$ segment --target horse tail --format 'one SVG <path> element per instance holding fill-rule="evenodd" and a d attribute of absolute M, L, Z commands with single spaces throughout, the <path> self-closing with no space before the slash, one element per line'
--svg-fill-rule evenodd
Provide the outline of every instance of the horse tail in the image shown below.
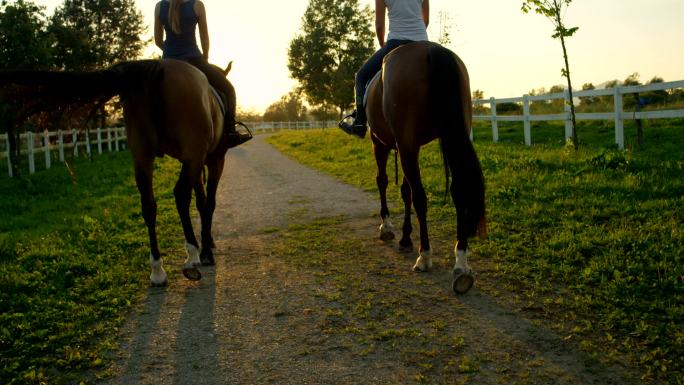
<path fill-rule="evenodd" d="M 458 237 L 486 236 L 487 230 L 485 208 L 485 189 L 484 178 L 479 160 L 469 136 L 470 132 L 469 119 L 465 114 L 471 114 L 471 100 L 467 72 L 460 67 L 454 52 L 434 43 L 429 49 L 428 58 L 431 72 L 430 91 L 431 103 L 434 107 L 432 114 L 439 130 L 440 144 L 444 162 L 446 181 L 448 187 L 450 173 L 452 178 L 450 189 L 459 218 L 457 229 Z"/>
<path fill-rule="evenodd" d="M 67 108 L 89 108 L 93 111 L 117 95 L 125 96 L 141 92 L 148 93 L 157 88 L 152 85 L 159 82 L 162 72 L 159 62 L 154 60 L 144 60 L 119 63 L 107 69 L 91 71 L 52 71 L 30 70 L 8 70 L 0 71 L 0 102 L 10 102 L 21 107 L 18 112 L 17 118 L 24 119 L 38 112 L 52 112 Z"/>

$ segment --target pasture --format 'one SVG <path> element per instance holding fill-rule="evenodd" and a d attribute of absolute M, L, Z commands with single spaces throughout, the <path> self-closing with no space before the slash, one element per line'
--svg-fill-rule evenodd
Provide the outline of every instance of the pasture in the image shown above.
<path fill-rule="evenodd" d="M 475 288 L 518 316 L 555 331 L 569 346 L 583 350 L 591 362 L 616 364 L 635 375 L 636 382 L 681 384 L 684 367 L 684 246 L 682 230 L 684 203 L 684 155 L 678 150 L 684 143 L 681 121 L 669 121 L 669 126 L 647 127 L 646 146 L 622 152 L 612 150 L 609 134 L 605 143 L 587 127 L 579 136 L 586 145 L 578 153 L 562 144 L 562 125 L 532 128 L 536 145 L 522 146 L 522 127 L 500 125 L 501 144 L 486 141 L 488 126 L 476 126 L 475 142 L 487 182 L 489 238 L 471 242 L 474 254 L 470 262 L 476 274 Z M 147 233 L 142 217 L 129 154 L 125 152 L 73 160 L 73 176 L 62 166 L 17 179 L 0 178 L 0 353 L 2 383 L 70 383 L 107 374 L 109 353 L 117 348 L 117 330 L 146 292 L 149 282 Z M 421 304 L 440 299 L 444 294 L 419 291 L 430 286 L 440 273 L 413 274 L 409 265 L 385 262 L 362 240 L 335 231 L 357 225 L 332 219 L 290 226 L 285 232 L 273 228 L 273 256 L 333 288 L 319 291 L 324 307 L 312 310 L 323 318 L 312 326 L 328 334 L 353 336 L 353 354 L 360 359 L 391 350 L 399 352 L 409 373 L 406 382 L 427 383 L 447 375 L 463 383 L 476 383 L 478 373 L 504 359 L 516 361 L 517 357 L 466 353 L 479 344 L 476 335 L 444 333 L 453 323 L 431 318 L 431 310 Z M 374 194 L 375 169 L 370 140 L 355 140 L 336 130 L 282 131 L 266 140 L 294 159 Z M 449 200 L 444 200 L 444 175 L 436 142 L 422 151 L 422 175 L 429 199 L 429 220 L 437 266 L 446 270 L 450 262 L 439 258 L 450 251 L 454 237 L 454 209 Z M 159 203 L 158 228 L 162 255 L 182 255 L 181 234 L 172 193 L 178 170 L 177 163 L 167 158 L 155 163 L 155 190 Z M 401 217 L 399 188 L 391 184 L 388 192 L 395 226 Z M 501 372 L 503 383 L 536 383 L 524 373 Z M 315 345 L 301 347 L 300 356 L 317 353 Z M 170 280 L 183 280 L 178 269 L 171 269 Z M 359 255 L 369 254 L 365 264 L 354 263 Z M 455 313 L 452 321 L 461 323 L 463 315 Z M 525 363 L 532 372 L 539 362 Z M 388 172 L 392 181 L 394 170 L 391 160 Z M 276 318 L 285 317 L 274 308 Z"/>
<path fill-rule="evenodd" d="M 546 126 L 536 131 L 539 138 L 545 132 L 558 132 L 559 140 L 546 133 L 546 144 L 529 148 L 515 142 L 522 142 L 522 128 L 510 127 L 501 130 L 503 143 L 475 142 L 487 182 L 489 234 L 487 239 L 473 242 L 471 265 L 478 275 L 476 287 L 495 297 L 503 304 L 509 303 L 529 317 L 544 323 L 563 336 L 568 343 L 579 347 L 600 362 L 626 362 L 625 366 L 638 371 L 645 383 L 659 379 L 675 384 L 681 383 L 684 367 L 684 237 L 682 230 L 684 211 L 684 158 L 680 150 L 684 137 L 679 120 L 676 127 L 660 127 L 648 131 L 646 149 L 623 152 L 600 147 L 602 130 L 590 131 L 588 126 L 579 131 L 585 143 L 599 143 L 599 147 L 583 147 L 578 152 L 562 145 L 563 126 Z M 341 138 L 335 131 L 285 132 L 270 139 L 271 143 L 300 162 L 323 171 L 368 191 L 375 191 L 375 167 L 370 142 Z M 445 256 L 454 238 L 454 207 L 444 199 L 444 179 L 438 147 L 434 142 L 422 152 L 423 181 L 430 198 L 429 214 L 431 231 Z M 399 188 L 388 190 L 388 198 L 400 203 Z M 480 138 L 486 135 L 486 129 L 478 125 L 473 136 Z M 401 209 L 392 211 L 396 223 L 401 219 Z M 390 161 L 390 180 L 394 171 Z"/>
<path fill-rule="evenodd" d="M 84 370 L 102 367 L 106 361 L 104 356 L 116 343 L 116 331 L 128 309 L 143 295 L 149 281 L 147 232 L 143 221 L 129 152 L 100 154 L 92 162 L 84 158 L 75 158 L 71 164 L 73 176 L 62 166 L 19 178 L 3 177 L 0 183 L 0 275 L 0 383 L 11 384 L 39 383 L 49 377 L 49 383 L 65 383 L 81 378 Z M 161 246 L 168 251 L 168 240 L 181 238 L 172 193 L 178 167 L 168 159 L 157 163 L 157 177 L 159 193 L 159 226 Z"/>

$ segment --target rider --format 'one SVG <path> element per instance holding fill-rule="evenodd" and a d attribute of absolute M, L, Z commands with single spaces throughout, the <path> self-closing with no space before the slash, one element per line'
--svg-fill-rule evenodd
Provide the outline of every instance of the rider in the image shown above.
<path fill-rule="evenodd" d="M 222 70 L 208 62 L 209 46 L 209 40 L 206 13 L 204 5 L 200 0 L 163 0 L 156 3 L 155 12 L 154 37 L 155 43 L 163 52 L 162 58 L 171 58 L 186 61 L 203 72 L 211 85 L 225 96 L 227 104 L 234 95 L 234 89 L 227 80 Z M 229 147 L 234 147 L 252 139 L 251 135 L 237 132 L 232 122 L 224 121 L 224 132 L 228 139 Z M 195 36 L 196 27 L 199 26 L 200 38 L 202 50 L 198 47 Z"/>
<path fill-rule="evenodd" d="M 339 127 L 349 134 L 355 135 L 361 138 L 365 136 L 367 130 L 366 126 L 367 120 L 363 100 L 367 84 L 382 67 L 383 58 L 392 50 L 404 44 L 416 41 L 424 41 L 428 40 L 426 29 L 429 23 L 429 0 L 375 0 L 376 34 L 381 48 L 361 67 L 356 76 L 355 96 L 356 110 L 349 116 L 354 118 L 353 124 L 348 124 L 344 120 L 339 123 Z M 384 40 L 385 28 L 385 12 L 387 8 L 389 19 L 389 32 L 387 41 Z"/>

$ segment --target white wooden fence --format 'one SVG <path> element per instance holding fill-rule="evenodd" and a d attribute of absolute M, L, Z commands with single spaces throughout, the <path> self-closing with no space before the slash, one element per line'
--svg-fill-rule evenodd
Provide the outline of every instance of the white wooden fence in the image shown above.
<path fill-rule="evenodd" d="M 337 127 L 337 121 L 283 121 L 279 122 L 249 122 L 245 123 L 253 133 L 266 132 L 271 132 L 283 129 L 304 129 L 327 128 L 333 128 Z"/>
<path fill-rule="evenodd" d="M 86 131 L 78 130 L 36 133 L 28 132 L 20 134 L 19 142 L 20 154 L 27 159 L 29 172 L 32 174 L 36 172 L 36 164 L 44 157 L 45 169 L 50 169 L 53 158 L 53 153 L 57 152 L 59 161 L 64 162 L 66 151 L 71 151 L 74 157 L 84 154 L 90 155 L 93 150 L 100 154 L 104 151 L 118 151 L 125 148 L 126 142 L 125 128 L 121 126 Z M 289 121 L 287 122 L 259 122 L 245 123 L 254 134 L 272 132 L 282 129 L 305 129 L 337 127 L 337 121 Z M 0 160 L 5 160 L 7 164 L 8 176 L 13 175 L 9 149 L 9 139 L 7 134 L 0 134 Z"/>
<path fill-rule="evenodd" d="M 118 151 L 126 146 L 125 127 L 108 127 L 103 129 L 98 128 L 94 130 L 78 130 L 36 133 L 28 132 L 20 134 L 19 141 L 20 154 L 27 157 L 29 172 L 34 174 L 36 170 L 36 162 L 41 153 L 44 154 L 45 169 L 49 169 L 51 166 L 53 150 L 57 152 L 59 161 L 64 162 L 66 151 L 70 150 L 75 158 L 83 153 L 90 155 L 93 150 L 100 154 L 105 150 L 110 151 Z M 10 159 L 9 139 L 7 134 L 0 134 L 0 143 L 4 143 L 4 151 L 0 152 L 0 159 L 6 159 L 9 177 L 13 175 L 12 166 Z"/>
<path fill-rule="evenodd" d="M 525 144 L 532 145 L 531 121 L 565 121 L 565 136 L 566 140 L 571 137 L 571 131 L 572 127 L 569 100 L 569 91 L 561 93 L 549 94 L 533 96 L 525 95 L 521 97 L 500 99 L 491 98 L 474 101 L 475 106 L 489 104 L 491 115 L 475 115 L 473 120 L 486 121 L 491 121 L 493 142 L 498 142 L 498 122 L 505 121 L 523 122 Z M 629 120 L 673 118 L 684 118 L 684 109 L 648 111 L 623 111 L 623 95 L 630 94 L 673 89 L 684 88 L 684 80 L 680 81 L 667 82 L 638 86 L 617 87 L 610 89 L 579 91 L 573 91 L 573 98 L 604 96 L 613 96 L 614 100 L 613 112 L 589 113 L 576 113 L 576 120 L 613 120 L 615 124 L 615 142 L 620 149 L 624 149 L 624 121 Z M 530 102 L 551 100 L 564 98 L 565 112 L 558 114 L 532 115 L 530 111 Z M 522 103 L 523 115 L 497 115 L 496 105 L 504 103 Z"/>
<path fill-rule="evenodd" d="M 29 172 L 33 174 L 36 170 L 36 159 L 43 152 L 46 169 L 51 167 L 52 151 L 57 151 L 59 161 L 64 162 L 65 151 L 71 150 L 74 156 L 79 156 L 79 152 L 89 154 L 96 150 L 99 155 L 104 151 L 118 151 L 126 145 L 125 127 L 110 127 L 86 131 L 78 130 L 37 133 L 28 132 L 20 135 L 20 154 L 27 157 Z M 490 115 L 474 115 L 474 120 L 491 122 L 493 142 L 498 142 L 498 122 L 503 121 L 523 122 L 524 140 L 527 145 L 532 145 L 531 121 L 565 121 L 565 139 L 571 138 L 571 118 L 568 92 L 560 93 L 499 99 L 493 98 L 473 101 L 475 105 L 490 105 Z M 573 92 L 573 98 L 605 96 L 614 96 L 614 107 L 612 112 L 588 113 L 576 113 L 576 120 L 613 120 L 615 124 L 615 142 L 620 149 L 624 149 L 624 121 L 640 119 L 684 118 L 684 109 L 677 109 L 650 111 L 623 111 L 623 96 L 628 94 L 684 88 L 684 80 L 639 86 L 617 87 L 609 89 L 582 91 Z M 337 121 L 291 121 L 287 122 L 252 122 L 246 123 L 253 133 L 271 132 L 283 129 L 298 129 L 331 128 L 337 127 Z M 555 100 L 564 98 L 565 112 L 558 114 L 546 114 L 534 115 L 530 113 L 530 102 Z M 497 115 L 497 104 L 504 103 L 522 103 L 523 115 Z M 9 151 L 9 138 L 5 133 L 0 136 L 0 159 L 6 159 L 8 175 L 12 176 L 12 168 Z"/>

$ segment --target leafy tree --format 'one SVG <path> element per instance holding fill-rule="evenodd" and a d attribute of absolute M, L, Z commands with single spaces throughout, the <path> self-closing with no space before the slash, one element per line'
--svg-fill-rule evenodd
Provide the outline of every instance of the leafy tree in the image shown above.
<path fill-rule="evenodd" d="M 482 104 L 478 104 L 474 106 L 473 110 L 473 114 L 478 115 L 490 114 L 492 109 Z M 474 101 L 479 100 L 483 100 L 484 98 L 484 91 L 477 89 L 472 91 L 472 100 Z"/>
<path fill-rule="evenodd" d="M 44 13 L 44 8 L 40 7 L 29 1 L 20 0 L 10 3 L 3 0 L 0 4 L 0 69 L 42 69 L 49 68 L 52 64 L 52 57 L 50 47 L 50 36 L 47 32 L 47 21 Z M 10 158 L 13 166 L 13 174 L 18 175 L 20 168 L 20 161 L 18 141 L 19 128 L 20 122 L 16 122 L 16 112 L 21 106 L 15 103 L 0 103 L 0 131 L 8 134 Z"/>
<path fill-rule="evenodd" d="M 247 110 L 240 107 L 237 107 L 236 115 L 236 119 L 239 121 L 246 122 L 255 122 L 262 121 L 262 114 L 261 114 L 254 110 Z"/>
<path fill-rule="evenodd" d="M 571 37 L 578 29 L 578 27 L 566 27 L 562 19 L 564 12 L 570 4 L 572 0 L 523 0 L 522 12 L 527 13 L 531 10 L 548 18 L 554 24 L 554 33 L 551 37 L 560 39 L 563 52 L 565 67 L 561 70 L 562 76 L 566 77 L 569 93 L 569 101 L 571 109 L 572 125 L 572 141 L 575 149 L 578 149 L 578 142 L 576 126 L 575 108 L 573 100 L 571 78 L 568 56 L 565 42 L 565 38 Z"/>
<path fill-rule="evenodd" d="M 109 66 L 119 61 L 135 59 L 140 55 L 146 42 L 141 39 L 141 35 L 147 31 L 141 12 L 136 8 L 134 0 L 65 0 L 63 4 L 55 10 L 49 30 L 56 36 L 58 42 L 54 47 L 57 64 L 61 67 L 67 69 L 90 69 Z"/>
<path fill-rule="evenodd" d="M 0 68 L 5 69 L 17 68 L 26 69 L 42 69 L 51 67 L 50 37 L 47 31 L 47 22 L 44 12 L 44 8 L 27 1 L 19 0 L 9 4 L 5 1 L 0 2 Z"/>
<path fill-rule="evenodd" d="M 333 120 L 338 117 L 338 113 L 336 111 L 335 107 L 325 106 L 327 105 L 317 106 L 309 109 L 308 113 L 312 119 L 318 121 L 322 121 Z"/>
<path fill-rule="evenodd" d="M 555 100 L 551 100 L 549 104 L 553 107 L 554 107 L 554 110 L 561 109 L 562 111 L 563 105 L 564 107 L 565 103 L 564 99 L 553 99 Z M 551 94 L 562 93 L 566 90 L 565 89 L 562 85 L 554 85 L 549 89 L 548 93 Z"/>
<path fill-rule="evenodd" d="M 440 44 L 444 46 L 451 44 L 451 17 L 447 11 L 441 10 L 438 14 L 438 19 L 439 37 L 437 41 Z"/>
<path fill-rule="evenodd" d="M 293 78 L 299 81 L 302 91 L 312 106 L 331 105 L 338 108 L 340 117 L 345 109 L 354 103 L 354 93 L 355 73 L 374 51 L 374 33 L 371 28 L 374 15 L 368 6 L 361 8 L 358 0 L 311 0 L 302 19 L 301 34 L 297 35 L 290 43 L 288 51 L 288 68 Z"/>
<path fill-rule="evenodd" d="M 282 97 L 279 101 L 272 104 L 265 111 L 263 118 L 266 121 L 295 121 L 304 119 L 307 110 L 302 101 L 299 93 L 295 92 L 291 92 Z"/>
<path fill-rule="evenodd" d="M 653 91 L 644 93 L 644 98 L 646 98 L 649 104 L 666 104 L 670 96 L 666 90 L 659 90 L 657 91 Z M 650 84 L 663 83 L 664 81 L 662 77 L 655 76 L 646 84 Z"/>
<path fill-rule="evenodd" d="M 586 96 L 584 97 L 580 97 L 580 105 L 582 106 L 586 106 L 595 105 L 598 103 L 599 99 L 595 96 Z M 582 90 L 585 91 L 591 90 L 595 90 L 597 88 L 592 84 L 594 83 L 586 83 L 582 85 Z"/>

